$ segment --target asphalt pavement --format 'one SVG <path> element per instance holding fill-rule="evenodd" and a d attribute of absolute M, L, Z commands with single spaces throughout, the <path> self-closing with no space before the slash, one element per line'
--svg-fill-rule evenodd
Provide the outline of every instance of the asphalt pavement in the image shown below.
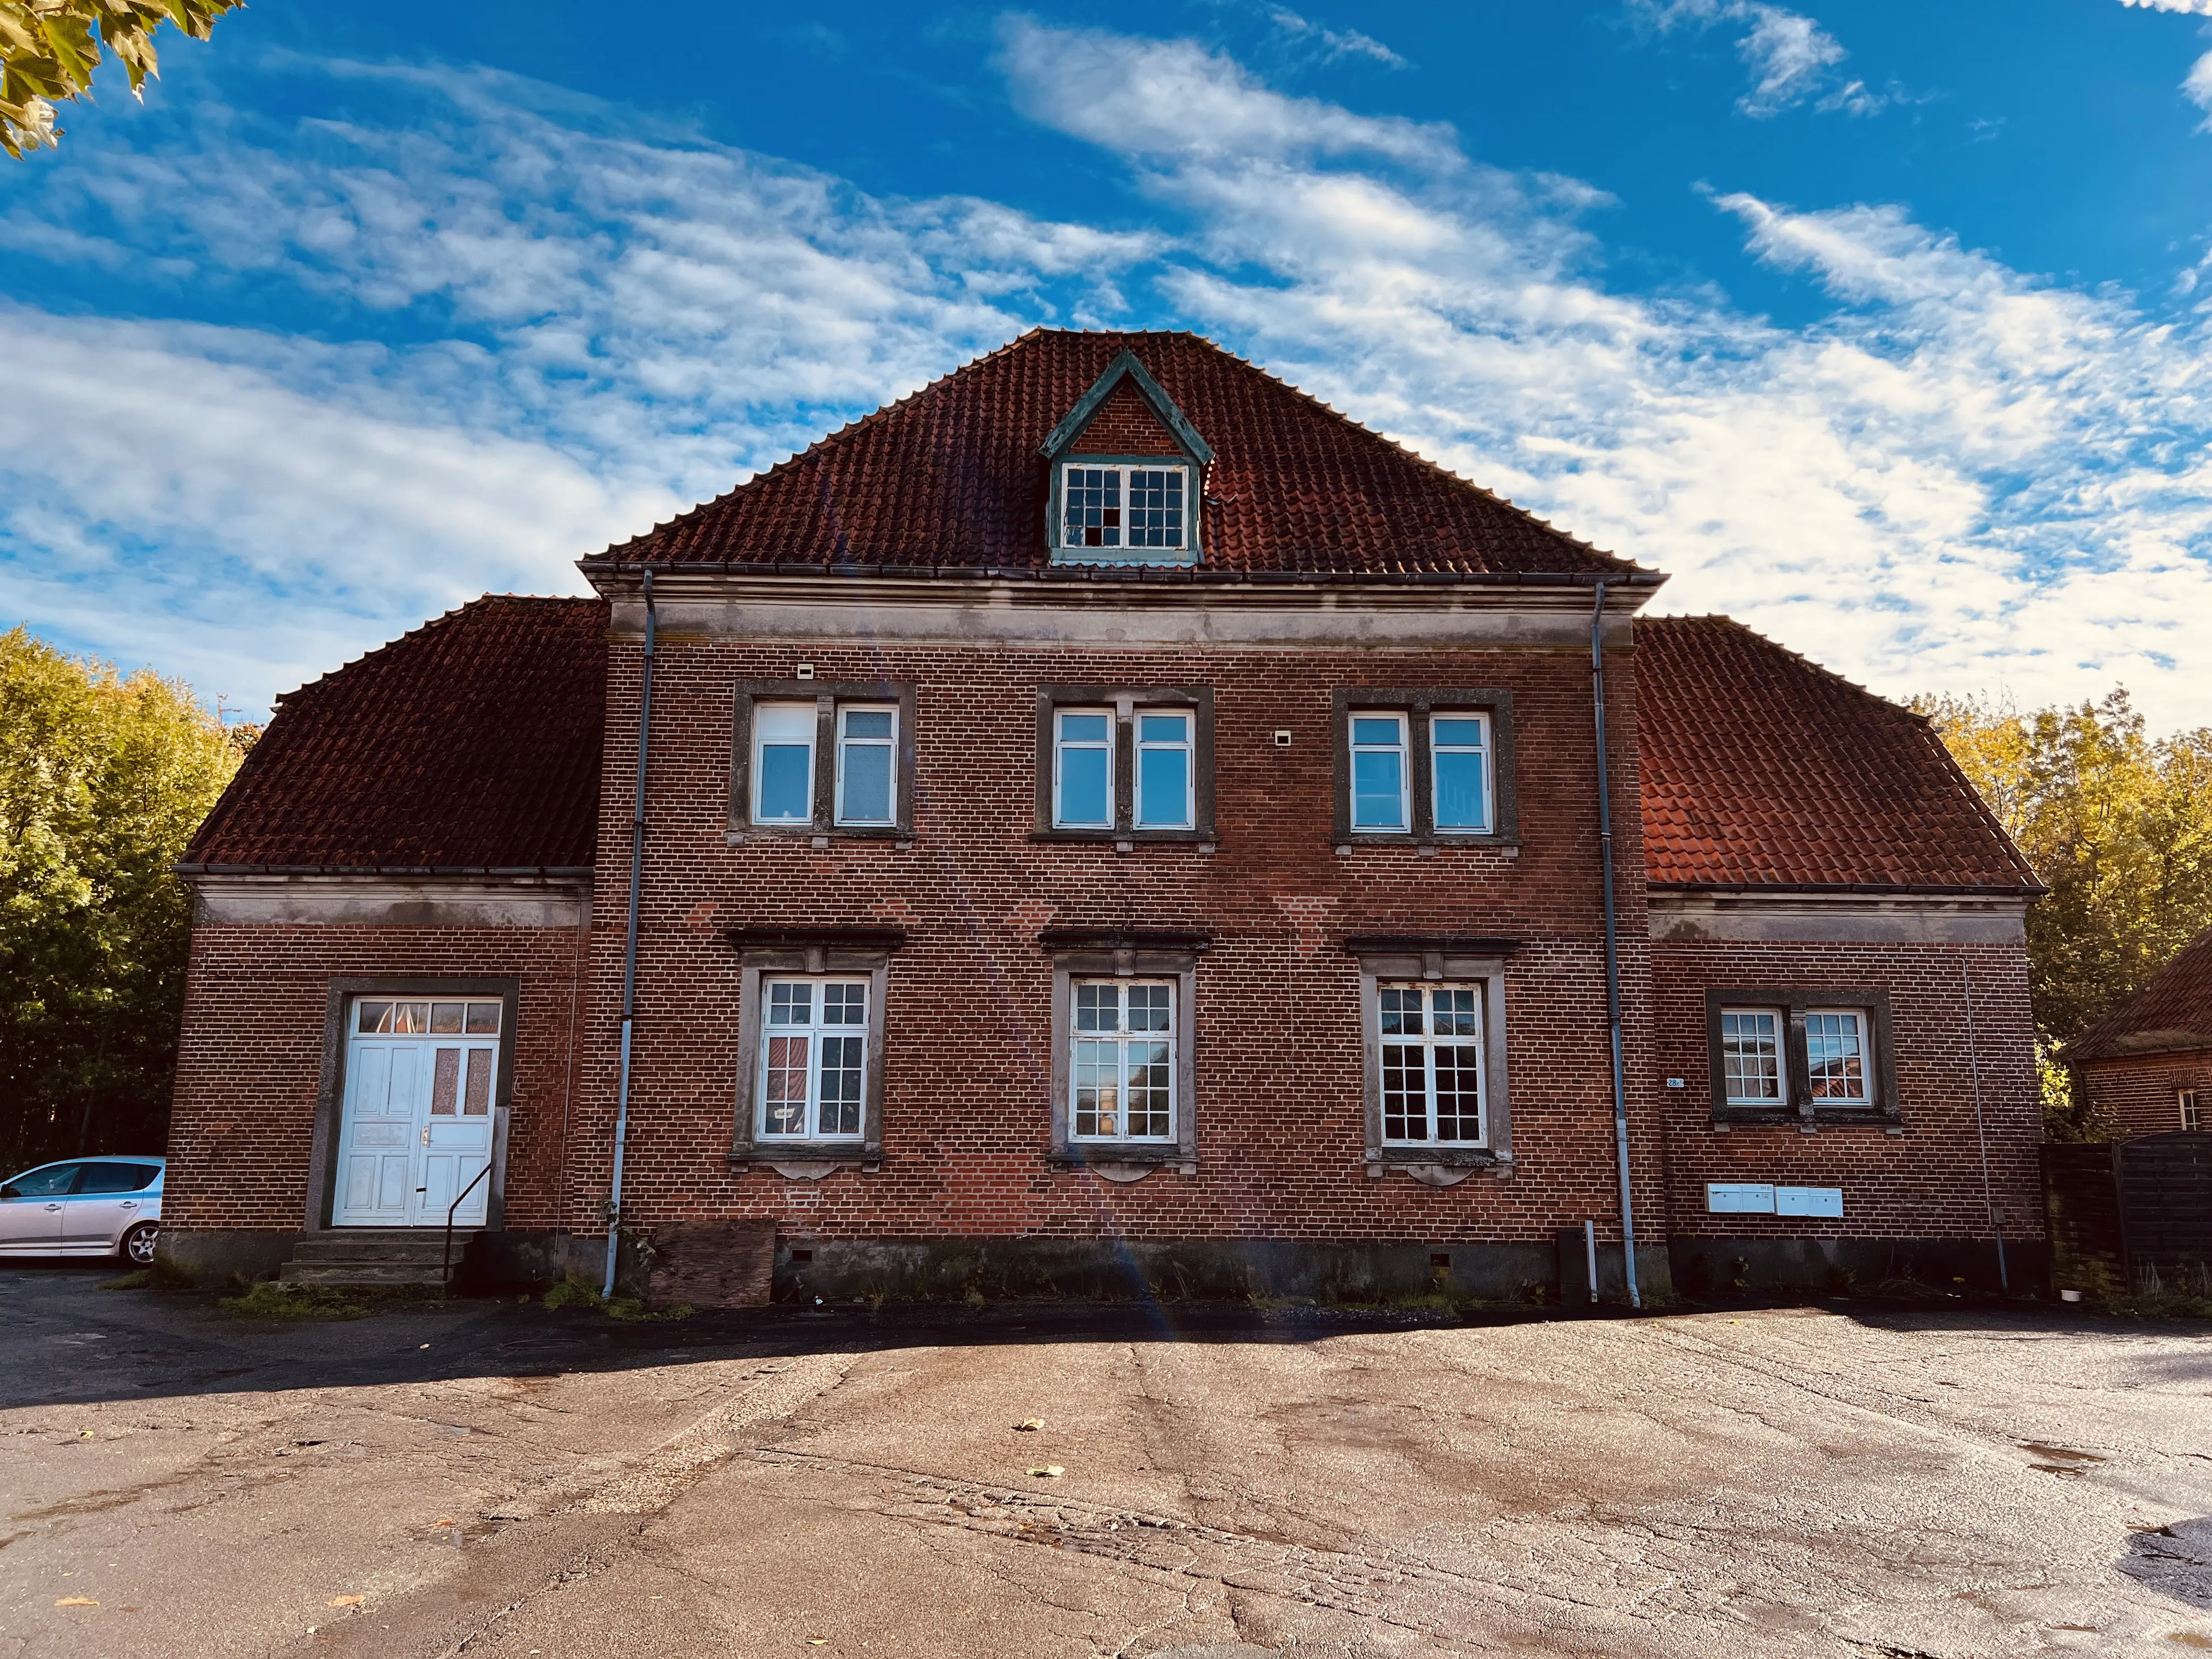
<path fill-rule="evenodd" d="M 204 1296 L 100 1289 L 112 1267 L 0 1270 L 0 1656 L 1320 1656 L 1489 1653 L 1632 1656 L 2164 1654 L 2212 1646 L 2212 1353 L 2203 1325 L 2124 1326 L 2067 1310 L 1902 1309 L 1857 1304 L 1496 1324 L 1178 1304 L 792 1310 L 635 1324 L 511 1302 L 406 1307 L 351 1322 L 287 1326 L 230 1317 Z"/>

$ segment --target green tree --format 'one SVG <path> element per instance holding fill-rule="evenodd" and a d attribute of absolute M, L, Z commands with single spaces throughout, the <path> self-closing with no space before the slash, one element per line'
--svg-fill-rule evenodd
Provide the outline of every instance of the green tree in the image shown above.
<path fill-rule="evenodd" d="M 63 132 L 55 124 L 54 103 L 88 96 L 94 72 L 109 52 L 124 63 L 133 94 L 143 97 L 144 78 L 159 73 L 153 34 L 165 21 L 197 40 L 208 40 L 215 18 L 243 4 L 243 0 L 0 0 L 0 146 L 19 160 L 27 150 L 53 146 Z"/>
<path fill-rule="evenodd" d="M 2050 891 L 2029 913 L 2027 933 L 2034 1014 L 2045 1060 L 2146 983 L 2184 944 L 2212 923 L 2212 727 L 2152 740 L 2124 690 L 2101 702 L 2026 713 L 1973 700 L 1929 699 L 1919 704 Z M 2075 1108 L 2063 1066 L 2045 1064 L 2046 1121 L 2053 1136 L 2076 1139 L 2099 1132 Z"/>
<path fill-rule="evenodd" d="M 165 1139 L 191 931 L 188 896 L 172 866 L 237 768 L 242 750 L 185 685 L 143 672 L 125 677 L 102 663 L 66 656 L 19 628 L 0 637 L 0 1164 L 8 1172 L 45 1158 L 83 1152 L 159 1150 Z"/>

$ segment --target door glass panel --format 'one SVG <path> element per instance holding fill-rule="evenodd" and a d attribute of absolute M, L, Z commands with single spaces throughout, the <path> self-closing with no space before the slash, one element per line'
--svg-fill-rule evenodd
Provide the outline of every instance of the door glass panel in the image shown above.
<path fill-rule="evenodd" d="M 475 1002 L 467 1006 L 466 1032 L 470 1035 L 496 1035 L 500 1028 L 501 1004 L 495 1002 Z"/>
<path fill-rule="evenodd" d="M 459 1034 L 463 1029 L 464 1005 L 459 1002 L 439 1002 L 432 1004 L 430 1030 L 433 1034 Z"/>
<path fill-rule="evenodd" d="M 494 1053 L 489 1048 L 475 1048 L 468 1053 L 466 1089 L 463 1112 L 469 1116 L 488 1115 L 493 1072 Z"/>
<path fill-rule="evenodd" d="M 356 1030 L 363 1034 L 372 1034 L 383 1030 L 390 1017 L 391 1006 L 388 1002 L 363 1000 L 358 1005 Z"/>
<path fill-rule="evenodd" d="M 455 1114 L 461 1049 L 441 1047 L 436 1051 L 430 1110 L 434 1115 L 452 1115 Z"/>

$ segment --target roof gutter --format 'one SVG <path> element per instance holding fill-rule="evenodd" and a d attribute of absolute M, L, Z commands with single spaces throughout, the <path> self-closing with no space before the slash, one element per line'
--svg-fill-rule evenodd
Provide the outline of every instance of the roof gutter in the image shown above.
<path fill-rule="evenodd" d="M 646 810 L 653 684 L 655 662 L 656 621 L 653 589 L 653 572 L 649 567 L 641 573 L 646 617 L 624 960 L 617 1117 L 613 1144 L 611 1191 L 606 1210 L 608 1225 L 603 1296 L 611 1297 L 614 1292 L 620 1237 L 627 1121 L 631 1091 L 636 971 L 640 923 L 640 899 L 647 824 Z"/>
<path fill-rule="evenodd" d="M 1591 665 L 1602 877 L 1606 984 L 1610 1043 L 1611 1078 L 1618 1169 L 1625 1280 L 1631 1306 L 1640 1310 L 1641 1304 L 1637 1273 L 1630 1152 L 1626 1097 L 1613 822 L 1609 793 L 1609 760 L 1606 722 L 1606 689 L 1601 634 L 1607 580 L 1601 578 L 1595 586 L 1590 628 Z"/>

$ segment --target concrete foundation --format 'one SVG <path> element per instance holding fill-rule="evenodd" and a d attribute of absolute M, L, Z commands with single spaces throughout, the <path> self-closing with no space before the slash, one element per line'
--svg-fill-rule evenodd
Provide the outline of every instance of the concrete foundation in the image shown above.
<path fill-rule="evenodd" d="M 1677 1237 L 1668 1245 L 1675 1284 L 1684 1296 L 1725 1295 L 1733 1291 L 1808 1291 L 1818 1293 L 1876 1293 L 1887 1284 L 1909 1290 L 1907 1280 L 1938 1291 L 2021 1292 L 2044 1288 L 2048 1280 L 2048 1250 L 2044 1240 L 2008 1241 L 2002 1276 L 1995 1241 L 1966 1239 L 1742 1239 Z"/>
<path fill-rule="evenodd" d="M 1318 1301 L 1372 1302 L 1433 1296 L 1514 1303 L 1557 1300 L 1556 1252 L 1553 1245 L 1535 1243 L 1417 1244 L 1270 1239 L 1144 1241 L 1030 1237 L 897 1240 L 779 1240 L 774 1289 L 778 1300 L 842 1300 L 872 1295 L 919 1297 L 1059 1296 L 1082 1297 L 1307 1297 Z M 1638 1250 L 1638 1274 L 1647 1294 L 1666 1294 L 1671 1281 L 1664 1248 Z M 1609 1282 L 1601 1268 L 1601 1289 L 1617 1296 L 1621 1274 L 1618 1244 L 1613 1246 Z"/>

